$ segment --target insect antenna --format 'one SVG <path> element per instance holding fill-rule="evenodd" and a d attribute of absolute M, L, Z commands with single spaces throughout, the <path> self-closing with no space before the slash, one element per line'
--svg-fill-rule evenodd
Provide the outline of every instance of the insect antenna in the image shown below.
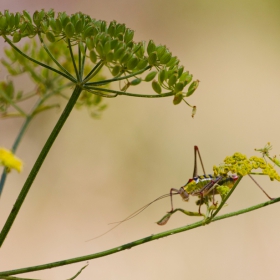
<path fill-rule="evenodd" d="M 170 197 L 170 193 L 166 194 L 165 194 L 157 198 L 151 202 L 142 207 L 124 219 L 120 221 L 116 222 L 109 223 L 109 225 L 112 224 L 117 224 L 110 229 L 102 234 L 90 239 L 85 241 L 86 242 L 96 239 L 108 233 L 117 227 L 124 222 L 125 222 L 133 218 L 139 214 L 143 211 L 149 206 L 155 202 L 161 199 L 168 197 Z M 175 195 L 174 193 L 173 195 Z"/>

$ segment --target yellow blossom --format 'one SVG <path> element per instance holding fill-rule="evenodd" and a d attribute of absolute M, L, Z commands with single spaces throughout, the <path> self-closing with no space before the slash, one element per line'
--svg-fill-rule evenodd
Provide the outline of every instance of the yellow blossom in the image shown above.
<path fill-rule="evenodd" d="M 4 148 L 0 148 L 0 165 L 2 165 L 6 167 L 8 172 L 10 172 L 12 168 L 13 169 L 18 170 L 16 171 L 21 172 L 22 168 L 22 161 L 18 158 L 10 151 Z"/>

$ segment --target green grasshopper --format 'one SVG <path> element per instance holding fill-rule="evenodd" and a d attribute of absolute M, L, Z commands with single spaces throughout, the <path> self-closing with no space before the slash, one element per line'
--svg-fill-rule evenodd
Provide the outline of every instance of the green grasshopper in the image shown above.
<path fill-rule="evenodd" d="M 161 196 L 139 209 L 123 220 L 116 223 L 114 227 L 100 235 L 87 241 L 101 237 L 117 227 L 122 223 L 131 219 L 143 211 L 153 203 L 163 198 L 170 197 L 171 201 L 171 210 L 161 219 L 156 223 L 159 225 L 165 225 L 173 214 L 178 211 L 190 216 L 203 216 L 206 222 L 210 217 L 211 219 L 213 213 L 218 207 L 218 201 L 215 201 L 215 195 L 220 195 L 222 203 L 227 199 L 227 195 L 231 189 L 235 187 L 237 183 L 241 180 L 243 176 L 248 175 L 269 199 L 273 200 L 255 180 L 251 175 L 268 175 L 272 181 L 275 179 L 280 181 L 280 176 L 274 169 L 272 165 L 266 163 L 265 158 L 252 157 L 248 160 L 246 156 L 236 152 L 232 157 L 226 157 L 223 164 L 218 167 L 214 165 L 214 174 L 205 175 L 206 174 L 202 160 L 198 147 L 194 145 L 194 166 L 193 177 L 184 185 L 179 189 L 171 188 L 169 193 Z M 173 209 L 173 196 L 179 194 L 184 201 L 188 201 L 190 196 L 194 196 L 198 197 L 198 201 L 196 203 L 199 207 L 198 212 L 192 212 L 179 208 Z M 204 174 L 201 177 L 197 175 L 197 154 Z M 271 147 L 266 147 L 263 149 L 258 150 L 265 156 L 269 157 L 268 151 Z M 201 213 L 201 207 L 204 203 L 207 209 L 206 214 Z M 258 168 L 262 169 L 263 173 L 253 173 L 251 169 L 258 169 Z"/>

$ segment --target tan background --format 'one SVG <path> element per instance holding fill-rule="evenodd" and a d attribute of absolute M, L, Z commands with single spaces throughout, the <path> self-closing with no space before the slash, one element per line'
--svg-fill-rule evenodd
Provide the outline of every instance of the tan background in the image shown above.
<path fill-rule="evenodd" d="M 269 140 L 274 146 L 273 154 L 280 153 L 279 131 L 280 79 L 280 5 L 278 1 L 205 1 L 191 0 L 136 1 L 132 0 L 72 1 L 13 1 L 1 0 L 1 10 L 8 9 L 14 12 L 26 9 L 31 12 L 42 8 L 71 13 L 79 11 L 89 14 L 93 17 L 109 21 L 115 19 L 136 31 L 135 41 L 152 39 L 158 44 L 166 44 L 200 83 L 199 90 L 187 101 L 198 106 L 197 115 L 192 120 L 190 109 L 186 105 L 173 106 L 171 99 L 152 100 L 121 97 L 108 101 L 109 107 L 100 121 L 89 119 L 86 111 L 72 113 L 45 162 L 0 253 L 0 271 L 41 264 L 98 252 L 136 240 L 151 234 L 189 224 L 197 219 L 178 214 L 174 216 L 166 226 L 160 227 L 154 223 L 170 209 L 169 200 L 164 200 L 153 205 L 136 218 L 124 224 L 106 236 L 88 243 L 83 242 L 107 230 L 109 222 L 118 221 L 155 198 L 169 191 L 170 187 L 180 187 L 192 176 L 193 164 L 193 148 L 195 144 L 200 147 L 207 171 L 211 174 L 213 165 L 221 163 L 224 157 L 237 151 L 250 155 L 255 154 L 254 148 L 264 146 Z M 229 279 L 279 279 L 280 241 L 279 211 L 280 203 L 248 214 L 218 222 L 211 225 L 152 242 L 117 254 L 91 261 L 78 279 Z M 41 115 L 33 122 L 18 150 L 18 155 L 26 161 L 24 171 L 20 176 L 15 173 L 10 175 L 0 202 L 0 226 L 2 227 L 20 190 L 22 185 L 60 112 L 53 111 Z M 243 208 L 265 201 L 266 197 L 245 177 L 222 213 Z M 75 274 L 85 263 L 23 275 L 26 277 L 45 279 L 66 279 Z M 0 145 L 10 147 L 20 125 L 20 120 L 0 121 Z M 272 196 L 280 196 L 280 183 L 263 178 L 256 178 Z M 184 203 L 177 196 L 175 204 L 190 210 L 195 201 Z M 139 92 L 146 92 L 150 89 L 139 87 Z M 1 39 L 0 48 L 5 45 Z M 6 74 L 1 70 L 2 78 Z"/>

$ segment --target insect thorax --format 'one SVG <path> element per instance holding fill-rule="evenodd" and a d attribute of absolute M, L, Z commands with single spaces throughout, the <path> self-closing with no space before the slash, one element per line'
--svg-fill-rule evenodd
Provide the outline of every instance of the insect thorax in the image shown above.
<path fill-rule="evenodd" d="M 194 194 L 200 191 L 201 190 L 208 184 L 212 181 L 215 181 L 219 179 L 221 177 L 219 176 L 215 176 L 210 174 L 208 175 L 203 175 L 192 178 L 183 186 L 184 190 L 189 194 Z M 217 184 L 221 186 L 222 185 L 228 186 L 230 188 L 234 185 L 235 179 L 234 179 L 230 176 L 225 177 L 221 178 Z"/>

